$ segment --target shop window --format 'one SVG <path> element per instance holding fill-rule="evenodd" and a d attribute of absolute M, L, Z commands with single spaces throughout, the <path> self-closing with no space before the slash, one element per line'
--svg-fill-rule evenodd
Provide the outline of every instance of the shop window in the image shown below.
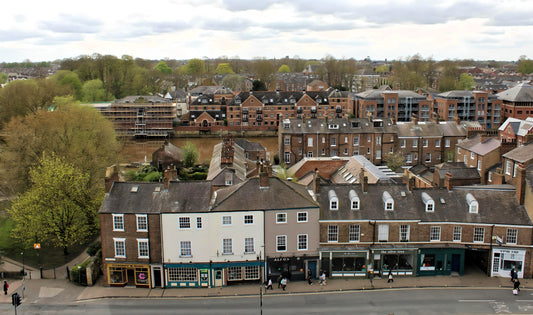
<path fill-rule="evenodd" d="M 347 272 L 360 272 L 364 271 L 366 264 L 365 257 L 333 257 L 332 262 L 332 272 L 340 272 L 342 271 Z"/>
<path fill-rule="evenodd" d="M 186 281 L 194 282 L 197 281 L 197 268 L 168 268 L 168 275 L 169 281 L 173 282 Z"/>
<path fill-rule="evenodd" d="M 435 270 L 435 255 L 433 254 L 421 254 L 421 263 L 420 270 Z"/>
<path fill-rule="evenodd" d="M 141 285 L 148 286 L 149 284 L 149 277 L 148 268 L 135 268 L 135 284 L 137 285 Z"/>
<path fill-rule="evenodd" d="M 109 280 L 110 284 L 123 284 L 127 282 L 126 279 L 126 269 L 121 267 L 109 267 Z"/>
<path fill-rule="evenodd" d="M 246 266 L 244 267 L 245 271 L 245 280 L 254 280 L 259 279 L 259 266 Z"/>
<path fill-rule="evenodd" d="M 148 230 L 147 219 L 147 215 L 136 215 L 137 231 L 138 232 L 147 232 Z"/>
<path fill-rule="evenodd" d="M 227 268 L 228 276 L 228 281 L 242 280 L 242 267 L 237 267 L 233 266 Z"/>
<path fill-rule="evenodd" d="M 516 229 L 509 229 L 511 228 L 507 229 L 506 239 L 506 243 L 509 244 L 517 244 L 517 236 L 518 230 Z"/>

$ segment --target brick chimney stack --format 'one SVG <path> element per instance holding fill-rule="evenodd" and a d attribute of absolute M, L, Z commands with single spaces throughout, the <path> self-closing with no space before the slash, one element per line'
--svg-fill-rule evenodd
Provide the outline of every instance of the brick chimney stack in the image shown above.
<path fill-rule="evenodd" d="M 268 167 L 264 166 L 265 162 L 261 162 L 260 166 L 259 177 L 259 184 L 260 188 L 265 188 L 269 187 L 269 175 L 267 169 Z"/>
<path fill-rule="evenodd" d="M 413 177 L 409 177 L 407 181 L 407 187 L 408 191 L 412 192 L 415 186 L 415 178 Z"/>
<path fill-rule="evenodd" d="M 167 168 L 164 172 L 163 182 L 165 191 L 166 190 L 168 190 L 170 181 L 173 180 L 178 180 L 177 171 L 175 168 L 170 168 L 174 166 L 172 165 L 170 165 L 172 166 L 167 166 Z"/>
<path fill-rule="evenodd" d="M 445 174 L 444 183 L 444 187 L 446 187 L 450 192 L 453 188 L 452 179 L 452 174 L 448 172 Z"/>
<path fill-rule="evenodd" d="M 517 176 L 515 180 L 516 193 L 519 204 L 523 205 L 524 204 L 526 188 L 526 171 L 523 165 L 519 165 L 517 171 Z"/>
<path fill-rule="evenodd" d="M 418 116 L 416 114 L 412 114 L 411 120 L 414 125 L 418 125 Z"/>

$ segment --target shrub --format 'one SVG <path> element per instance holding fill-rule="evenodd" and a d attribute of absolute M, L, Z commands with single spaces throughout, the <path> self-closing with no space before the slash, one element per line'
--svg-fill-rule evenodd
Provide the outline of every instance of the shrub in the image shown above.
<path fill-rule="evenodd" d="M 101 250 L 101 243 L 100 241 L 96 241 L 92 243 L 88 246 L 88 247 L 86 251 L 88 255 L 93 256 L 95 256 L 98 251 Z"/>

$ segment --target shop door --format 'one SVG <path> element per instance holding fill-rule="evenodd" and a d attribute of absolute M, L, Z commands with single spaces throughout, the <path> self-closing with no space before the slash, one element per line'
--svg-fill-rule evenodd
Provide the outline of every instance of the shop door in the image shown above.
<path fill-rule="evenodd" d="M 203 287 L 208 287 L 209 285 L 208 277 L 209 273 L 209 270 L 207 269 L 200 269 L 200 286 Z"/>
<path fill-rule="evenodd" d="M 460 272 L 461 255 L 457 254 L 452 254 L 452 258 L 451 271 L 454 272 Z"/>
<path fill-rule="evenodd" d="M 155 288 L 162 287 L 161 278 L 161 268 L 159 267 L 154 267 L 153 270 L 153 287 Z"/>
<path fill-rule="evenodd" d="M 308 261 L 308 269 L 311 270 L 313 279 L 317 278 L 317 262 L 313 260 L 314 261 Z"/>
<path fill-rule="evenodd" d="M 133 269 L 127 269 L 127 286 L 135 286 L 135 273 Z"/>
<path fill-rule="evenodd" d="M 223 286 L 223 272 L 222 268 L 215 268 L 215 279 L 214 283 L 215 287 L 219 287 Z"/>

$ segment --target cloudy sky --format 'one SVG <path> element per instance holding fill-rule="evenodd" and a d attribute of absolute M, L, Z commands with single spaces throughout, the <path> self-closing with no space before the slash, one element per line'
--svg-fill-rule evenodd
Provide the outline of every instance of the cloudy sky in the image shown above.
<path fill-rule="evenodd" d="M 533 0 L 485 0 L 481 1 L 451 0 L 334 0 L 163 0 L 141 1 L 106 0 L 76 1 L 54 0 L 42 1 L 30 0 L 2 1 L 2 22 L 0 26 L 0 62 L 18 62 L 28 59 L 32 61 L 48 61 L 96 53 L 113 55 L 119 57 L 125 54 L 138 58 L 163 59 L 215 58 L 221 56 L 245 58 L 282 58 L 286 56 L 319 59 L 329 55 L 340 58 L 400 59 L 419 53 L 425 58 L 432 56 L 435 60 L 471 58 L 475 59 L 516 60 L 523 54 L 533 59 Z"/>

